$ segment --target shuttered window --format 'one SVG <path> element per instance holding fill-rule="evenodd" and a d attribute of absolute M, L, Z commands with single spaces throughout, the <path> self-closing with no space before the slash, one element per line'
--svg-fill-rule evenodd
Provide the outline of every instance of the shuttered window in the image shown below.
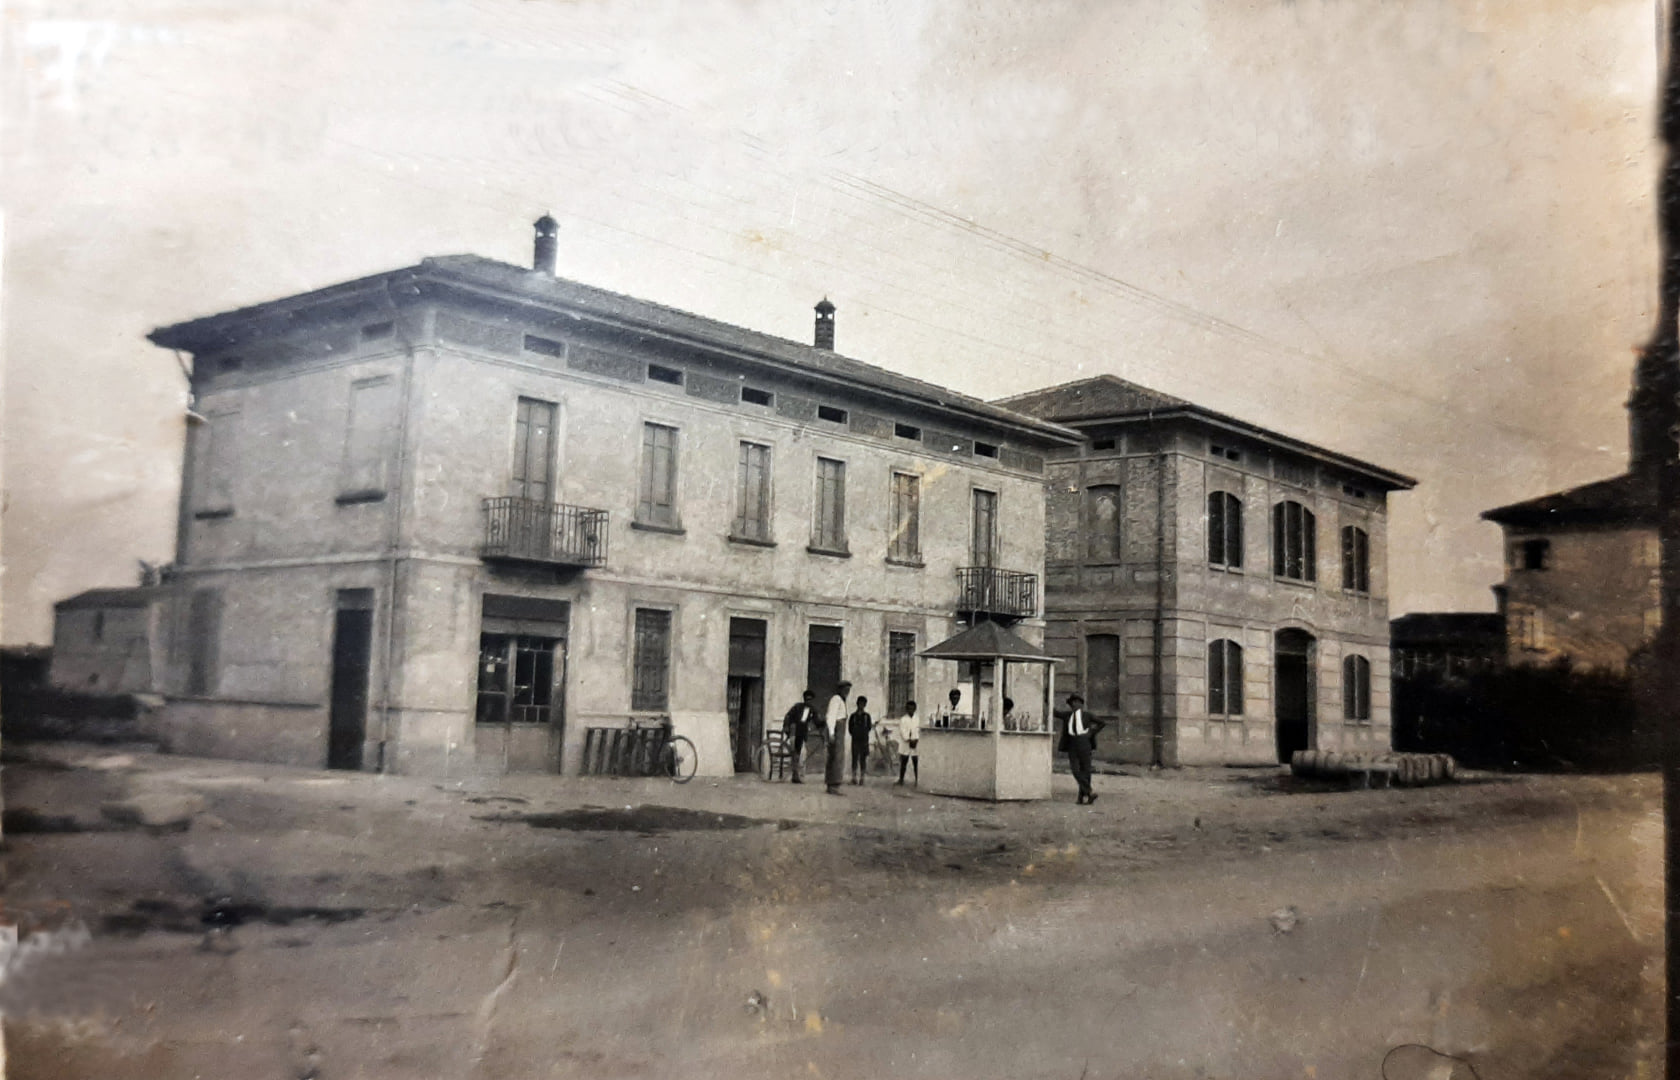
<path fill-rule="evenodd" d="M 1208 497 L 1208 561 L 1212 565 L 1236 569 L 1243 566 L 1243 505 L 1238 497 L 1228 492 L 1214 491 Z"/>
<path fill-rule="evenodd" d="M 642 523 L 674 528 L 679 525 L 676 502 L 678 429 L 648 422 L 643 429 L 642 463 L 637 518 Z"/>
<path fill-rule="evenodd" d="M 1342 579 L 1342 589 L 1363 593 L 1370 591 L 1369 568 L 1369 541 L 1367 532 L 1356 527 L 1348 526 L 1341 529 Z"/>
<path fill-rule="evenodd" d="M 556 404 L 522 397 L 518 399 L 516 418 L 514 455 L 510 495 L 547 504 L 553 500 L 552 474 L 554 455 L 554 435 Z"/>
<path fill-rule="evenodd" d="M 1243 714 L 1243 658 L 1241 646 L 1229 639 L 1220 639 L 1209 643 L 1208 660 L 1208 711 L 1210 715 L 1236 716 Z"/>
<path fill-rule="evenodd" d="M 893 530 L 889 542 L 888 558 L 900 562 L 920 562 L 919 527 L 920 499 L 919 476 L 912 474 L 894 472 L 892 476 L 892 514 Z"/>
<path fill-rule="evenodd" d="M 1273 571 L 1277 577 L 1309 582 L 1316 581 L 1316 516 L 1298 502 L 1287 501 L 1273 505 Z"/>
<path fill-rule="evenodd" d="M 1351 721 L 1369 721 L 1371 717 L 1370 666 L 1368 659 L 1362 656 L 1350 655 L 1343 660 L 1344 718 Z"/>
<path fill-rule="evenodd" d="M 817 462 L 817 495 L 812 546 L 825 551 L 842 552 L 847 550 L 845 523 L 845 463 L 838 460 L 818 457 Z"/>
<path fill-rule="evenodd" d="M 736 492 L 736 510 L 733 533 L 736 537 L 765 542 L 771 541 L 770 478 L 771 447 L 744 441 L 739 444 Z"/>

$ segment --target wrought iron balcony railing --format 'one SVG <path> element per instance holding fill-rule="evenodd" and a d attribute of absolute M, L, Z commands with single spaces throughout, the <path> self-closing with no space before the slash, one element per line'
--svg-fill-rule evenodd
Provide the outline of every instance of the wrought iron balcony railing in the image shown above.
<path fill-rule="evenodd" d="M 959 587 L 958 612 L 1015 618 L 1030 618 L 1038 613 L 1038 578 L 1036 574 L 985 567 L 964 567 L 958 569 Z"/>
<path fill-rule="evenodd" d="M 484 558 L 534 562 L 577 567 L 602 567 L 608 555 L 607 511 L 561 504 L 546 503 L 518 497 L 484 498 L 485 531 L 481 553 Z"/>

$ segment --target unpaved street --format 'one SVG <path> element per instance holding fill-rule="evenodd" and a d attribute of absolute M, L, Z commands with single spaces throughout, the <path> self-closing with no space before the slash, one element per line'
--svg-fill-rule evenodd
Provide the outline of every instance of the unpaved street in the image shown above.
<path fill-rule="evenodd" d="M 1076 807 L 1065 776 L 1053 804 L 994 806 L 919 796 L 879 780 L 842 798 L 756 779 L 690 783 L 528 777 L 456 782 L 324 773 L 60 745 L 7 766 L 6 907 L 26 933 L 1 991 L 12 1076 L 23 1077 L 1041 1077 L 1381 1077 L 1470 1077 L 1465 1057 L 1483 1078 L 1659 1076 L 1661 1023 L 1660 792 L 1656 777 L 1498 777 L 1445 788 L 1365 792 L 1303 787 L 1268 769 L 1099 777 L 1096 807 Z"/>

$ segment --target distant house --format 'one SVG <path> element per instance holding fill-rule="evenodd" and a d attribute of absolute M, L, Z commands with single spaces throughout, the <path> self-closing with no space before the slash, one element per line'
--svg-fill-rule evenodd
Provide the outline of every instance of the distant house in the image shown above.
<path fill-rule="evenodd" d="M 555 277 L 553 220 L 539 221 L 532 268 L 456 255 L 153 331 L 151 341 L 191 355 L 194 411 L 183 474 L 175 568 L 152 674 L 167 695 L 160 736 L 185 752 L 324 766 L 424 773 L 581 770 L 587 730 L 669 715 L 697 737 L 706 772 L 750 768 L 767 727 L 808 687 L 823 696 L 846 676 L 880 716 L 945 693 L 957 670 L 916 654 L 978 619 L 1006 620 L 1039 637 L 1046 456 L 1074 445 L 1065 428 L 835 353 L 833 304 L 817 305 L 814 345 L 787 341 Z"/>
<path fill-rule="evenodd" d="M 1428 675 L 1455 678 L 1498 666 L 1506 660 L 1505 617 L 1499 613 L 1419 612 L 1397 617 L 1390 622 L 1395 681 Z"/>
<path fill-rule="evenodd" d="M 1089 708 L 1118 722 L 1108 749 L 1123 760 L 1163 764 L 1280 762 L 1302 748 L 1386 750 L 1390 743 L 1387 496 L 1415 485 L 1407 476 L 1254 425 L 1109 375 L 1008 398 L 998 404 L 1078 430 L 1080 445 L 1053 452 L 1048 471 L 1046 569 L 1046 650 L 1063 660 L 1057 681 L 1082 686 Z"/>
<path fill-rule="evenodd" d="M 156 692 L 165 667 L 166 615 L 170 593 L 164 587 L 149 587 L 92 589 L 56 603 L 49 681 L 59 688 L 97 694 L 132 694 Z"/>
<path fill-rule="evenodd" d="M 1503 528 L 1506 576 L 1496 591 L 1505 623 L 1508 661 L 1514 665 L 1540 665 L 1565 660 L 1579 666 L 1623 672 L 1634 654 L 1652 640 L 1660 625 L 1660 554 L 1655 471 L 1642 465 L 1620 476 L 1487 511 L 1482 516 Z"/>

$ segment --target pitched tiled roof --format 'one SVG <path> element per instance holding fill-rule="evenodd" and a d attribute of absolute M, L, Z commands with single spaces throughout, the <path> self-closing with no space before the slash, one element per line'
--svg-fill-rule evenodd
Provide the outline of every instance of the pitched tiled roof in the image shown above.
<path fill-rule="evenodd" d="M 1370 482 L 1391 490 L 1415 488 L 1416 481 L 1408 476 L 1211 410 L 1174 396 L 1163 393 L 1105 374 L 999 400 L 996 404 L 1057 423 L 1077 426 L 1148 419 L 1189 418 L 1216 429 L 1240 434 L 1355 473 Z"/>
<path fill-rule="evenodd" d="M 1000 424 L 1052 444 L 1075 442 L 1076 436 L 1047 419 L 999 405 L 840 354 L 507 263 L 470 254 L 425 258 L 420 264 L 299 295 L 159 328 L 147 336 L 159 346 L 196 351 L 238 322 L 267 318 L 299 318 L 308 309 L 342 303 L 354 293 L 390 290 L 403 293 L 427 282 L 467 289 L 485 299 L 552 307 L 636 332 L 656 334 L 736 352 L 818 378 L 841 381 Z"/>
<path fill-rule="evenodd" d="M 1501 524 L 1527 527 L 1572 524 L 1657 524 L 1657 492 L 1654 472 L 1642 471 L 1623 475 L 1485 511 L 1480 517 Z"/>
<path fill-rule="evenodd" d="M 1188 401 L 1155 391 L 1111 375 L 1101 375 L 1038 390 L 1001 400 L 998 404 L 1058 422 L 1104 418 L 1188 406 Z"/>

